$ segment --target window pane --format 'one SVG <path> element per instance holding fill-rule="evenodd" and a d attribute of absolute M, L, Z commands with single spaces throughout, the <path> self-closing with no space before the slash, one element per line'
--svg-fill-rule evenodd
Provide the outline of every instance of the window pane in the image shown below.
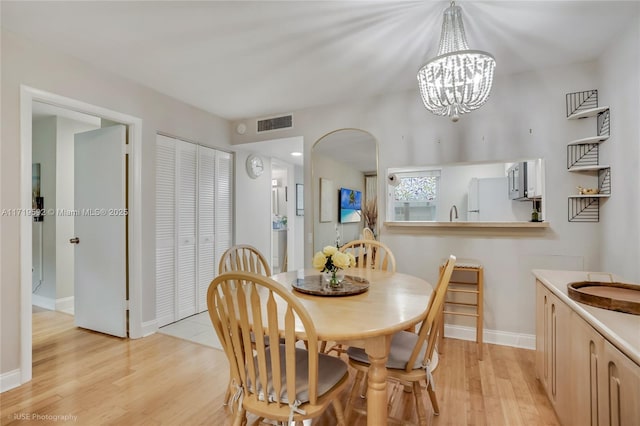
<path fill-rule="evenodd" d="M 440 175 L 439 171 L 423 171 L 419 172 L 407 173 L 406 175 L 398 174 L 398 180 L 399 184 L 393 189 L 392 212 L 393 220 L 400 221 L 432 221 L 436 219 L 436 214 Z"/>
<path fill-rule="evenodd" d="M 394 196 L 394 201 L 431 201 L 437 199 L 437 189 L 438 177 L 428 176 L 424 176 L 420 177 L 400 177 L 399 181 L 399 185 L 395 187 Z"/>

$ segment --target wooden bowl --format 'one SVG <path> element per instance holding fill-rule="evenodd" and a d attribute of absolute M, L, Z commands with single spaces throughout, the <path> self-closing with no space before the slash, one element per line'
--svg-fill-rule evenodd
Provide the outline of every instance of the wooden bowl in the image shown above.
<path fill-rule="evenodd" d="M 631 314 L 640 315 L 640 285 L 614 282 L 605 282 L 584 281 L 571 283 L 567 284 L 568 296 L 575 301 L 596 307 Z"/>

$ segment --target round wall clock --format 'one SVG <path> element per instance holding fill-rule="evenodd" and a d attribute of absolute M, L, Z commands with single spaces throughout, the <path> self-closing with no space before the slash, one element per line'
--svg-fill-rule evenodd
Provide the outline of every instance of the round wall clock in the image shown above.
<path fill-rule="evenodd" d="M 261 175 L 264 171 L 264 167 L 263 160 L 257 155 L 252 154 L 247 157 L 246 164 L 246 169 L 248 174 L 251 178 L 255 179 Z"/>

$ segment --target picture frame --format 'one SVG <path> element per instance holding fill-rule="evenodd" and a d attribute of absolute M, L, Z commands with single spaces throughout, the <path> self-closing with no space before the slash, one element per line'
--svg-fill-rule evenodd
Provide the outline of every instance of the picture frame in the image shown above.
<path fill-rule="evenodd" d="M 334 189 L 334 185 L 332 180 L 324 178 L 320 178 L 320 198 L 319 202 L 320 206 L 320 222 L 332 222 L 333 216 L 335 211 L 333 205 Z"/>
<path fill-rule="evenodd" d="M 304 191 L 303 184 L 296 184 L 296 216 L 304 216 Z"/>

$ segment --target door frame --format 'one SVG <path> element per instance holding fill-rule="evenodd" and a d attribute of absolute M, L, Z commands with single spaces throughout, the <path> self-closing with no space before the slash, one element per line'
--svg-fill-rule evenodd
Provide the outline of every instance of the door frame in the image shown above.
<path fill-rule="evenodd" d="M 20 206 L 23 212 L 30 211 L 32 207 L 31 193 L 32 153 L 32 102 L 37 101 L 80 112 L 121 123 L 127 126 L 129 163 L 128 167 L 129 213 L 128 227 L 129 267 L 129 338 L 143 338 L 142 323 L 142 188 L 141 180 L 142 120 L 139 118 L 41 90 L 25 85 L 20 85 Z M 32 218 L 28 215 L 22 215 L 20 219 L 20 270 L 21 292 L 20 315 L 21 322 L 20 331 L 20 364 L 21 384 L 32 380 L 32 285 L 31 281 L 32 259 Z"/>

